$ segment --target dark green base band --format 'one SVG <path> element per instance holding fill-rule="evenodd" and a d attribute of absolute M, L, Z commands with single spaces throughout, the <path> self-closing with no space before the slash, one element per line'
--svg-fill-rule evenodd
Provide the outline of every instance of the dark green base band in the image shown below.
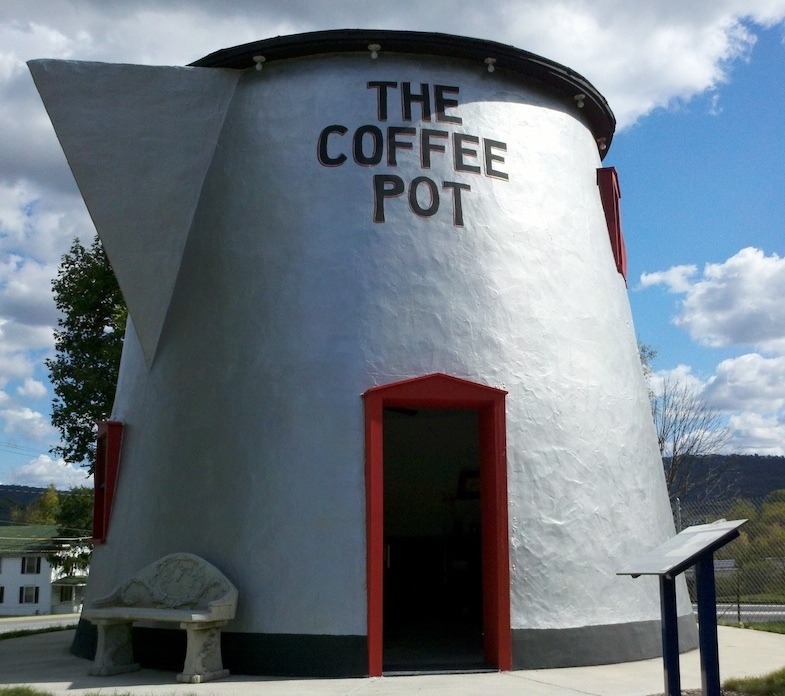
<path fill-rule="evenodd" d="M 512 634 L 512 647 L 513 669 L 533 669 L 583 666 L 629 662 L 662 656 L 660 621 L 652 621 L 558 629 L 513 629 Z M 691 615 L 678 618 L 680 652 L 698 647 L 698 635 L 695 619 Z"/>

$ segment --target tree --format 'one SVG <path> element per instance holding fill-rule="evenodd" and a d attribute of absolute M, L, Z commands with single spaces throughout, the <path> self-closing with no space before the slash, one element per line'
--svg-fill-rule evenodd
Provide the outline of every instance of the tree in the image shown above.
<path fill-rule="evenodd" d="M 53 484 L 50 484 L 41 495 L 25 507 L 14 511 L 11 519 L 20 524 L 57 525 L 57 537 L 52 541 L 56 550 L 47 557 L 53 568 L 62 568 L 68 576 L 79 570 L 86 570 L 89 566 L 92 549 L 91 544 L 94 491 L 91 487 L 73 487 L 69 492 L 58 492 Z"/>
<path fill-rule="evenodd" d="M 61 443 L 50 450 L 67 462 L 88 467 L 92 471 L 95 449 L 96 421 L 107 418 L 111 410 L 122 348 L 127 312 L 121 293 L 100 241 L 96 238 L 90 248 L 84 248 L 77 238 L 62 259 L 57 275 L 52 284 L 56 305 L 61 313 L 55 333 L 55 357 L 46 360 L 55 394 L 51 423 L 61 432 Z"/>
<path fill-rule="evenodd" d="M 672 500 L 698 493 L 702 497 L 724 493 L 729 485 L 727 469 L 712 463 L 711 455 L 719 454 L 725 451 L 730 441 L 730 433 L 724 423 L 720 412 L 709 404 L 699 389 L 679 379 L 665 378 L 652 399 L 652 411 L 669 494 Z"/>
<path fill-rule="evenodd" d="M 672 501 L 690 495 L 703 497 L 725 491 L 729 484 L 728 470 L 712 462 L 711 456 L 724 452 L 730 441 L 730 434 L 719 411 L 711 406 L 698 388 L 679 378 L 664 378 L 655 390 L 652 363 L 657 354 L 655 349 L 639 341 L 638 348 L 642 369 L 648 385 L 652 412 L 669 495 Z"/>
<path fill-rule="evenodd" d="M 657 354 L 656 349 L 649 345 L 642 343 L 639 339 L 638 346 L 639 357 L 644 375 L 644 376 L 649 387 L 650 398 L 653 394 L 651 384 L 653 373 L 653 369 L 652 364 Z"/>
<path fill-rule="evenodd" d="M 89 566 L 92 549 L 91 544 L 94 490 L 90 487 L 80 486 L 59 495 L 60 504 L 56 518 L 58 539 L 57 544 L 61 550 L 47 558 L 54 568 L 62 568 L 67 575 L 71 575 L 78 571 L 85 571 Z"/>
<path fill-rule="evenodd" d="M 12 512 L 12 517 L 13 521 L 23 524 L 38 525 L 53 525 L 57 523 L 57 517 L 60 505 L 60 498 L 54 484 L 50 484 L 41 495 L 22 509 L 17 509 Z"/>

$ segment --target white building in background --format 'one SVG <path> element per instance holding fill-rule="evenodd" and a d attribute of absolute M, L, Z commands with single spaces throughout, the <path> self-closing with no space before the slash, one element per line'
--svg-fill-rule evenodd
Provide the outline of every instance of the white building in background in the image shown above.
<path fill-rule="evenodd" d="M 96 470 L 96 532 L 88 598 L 104 596 L 147 564 L 170 552 L 195 552 L 220 568 L 240 590 L 237 618 L 223 632 L 224 664 L 235 673 L 339 675 L 450 667 L 534 668 L 635 660 L 660 653 L 658 584 L 616 576 L 623 562 L 675 534 L 626 291 L 616 172 L 601 166 L 614 134 L 615 118 L 601 94 L 582 76 L 545 58 L 488 41 L 414 32 L 347 30 L 280 37 L 216 52 L 188 67 L 160 67 L 39 60 L 29 65 L 127 301 L 129 320 L 111 424 L 105 423 Z M 153 660 L 175 650 L 170 631 L 145 629 Z M 686 646 L 697 640 L 689 597 L 682 591 L 678 608 Z"/>
<path fill-rule="evenodd" d="M 20 616 L 59 613 L 73 613 L 81 610 L 83 589 L 86 583 L 86 576 L 76 576 L 64 577 L 60 570 L 52 568 L 46 557 L 56 549 L 52 541 L 57 535 L 57 527 L 52 525 L 0 525 L 0 616 Z"/>

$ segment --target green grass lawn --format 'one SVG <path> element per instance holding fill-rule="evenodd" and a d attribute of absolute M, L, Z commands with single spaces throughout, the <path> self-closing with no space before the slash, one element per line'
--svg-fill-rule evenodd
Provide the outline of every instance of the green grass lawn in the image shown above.
<path fill-rule="evenodd" d="M 73 630 L 76 626 L 76 624 L 66 626 L 54 626 L 31 629 L 23 629 L 1 633 L 0 634 L 0 640 L 4 640 L 14 638 L 16 638 L 43 633 L 54 632 L 68 630 Z"/>
<path fill-rule="evenodd" d="M 778 622 L 742 623 L 741 625 L 735 622 L 722 621 L 718 624 L 729 626 L 777 633 L 781 634 L 785 634 L 785 622 Z"/>
<path fill-rule="evenodd" d="M 733 679 L 727 679 L 723 684 L 723 689 L 736 691 L 747 696 L 781 696 L 785 695 L 785 668 L 764 676 Z"/>

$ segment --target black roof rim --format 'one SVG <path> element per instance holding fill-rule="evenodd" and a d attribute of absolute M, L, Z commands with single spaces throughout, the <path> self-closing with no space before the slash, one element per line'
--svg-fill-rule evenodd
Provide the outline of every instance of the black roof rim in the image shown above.
<path fill-rule="evenodd" d="M 194 67 L 246 69 L 255 66 L 253 56 L 264 55 L 266 65 L 273 61 L 342 52 L 369 52 L 369 44 L 380 44 L 380 53 L 400 53 L 444 56 L 483 63 L 486 58 L 495 58 L 494 69 L 523 78 L 526 83 L 536 83 L 548 92 L 577 107 L 576 95 L 584 95 L 582 113 L 599 144 L 604 143 L 606 149 L 599 149 L 603 157 L 612 141 L 616 123 L 615 118 L 605 98 L 585 77 L 567 67 L 538 55 L 508 45 L 486 40 L 439 33 L 389 30 L 342 29 L 312 32 L 275 37 L 219 50 L 189 64 Z"/>

